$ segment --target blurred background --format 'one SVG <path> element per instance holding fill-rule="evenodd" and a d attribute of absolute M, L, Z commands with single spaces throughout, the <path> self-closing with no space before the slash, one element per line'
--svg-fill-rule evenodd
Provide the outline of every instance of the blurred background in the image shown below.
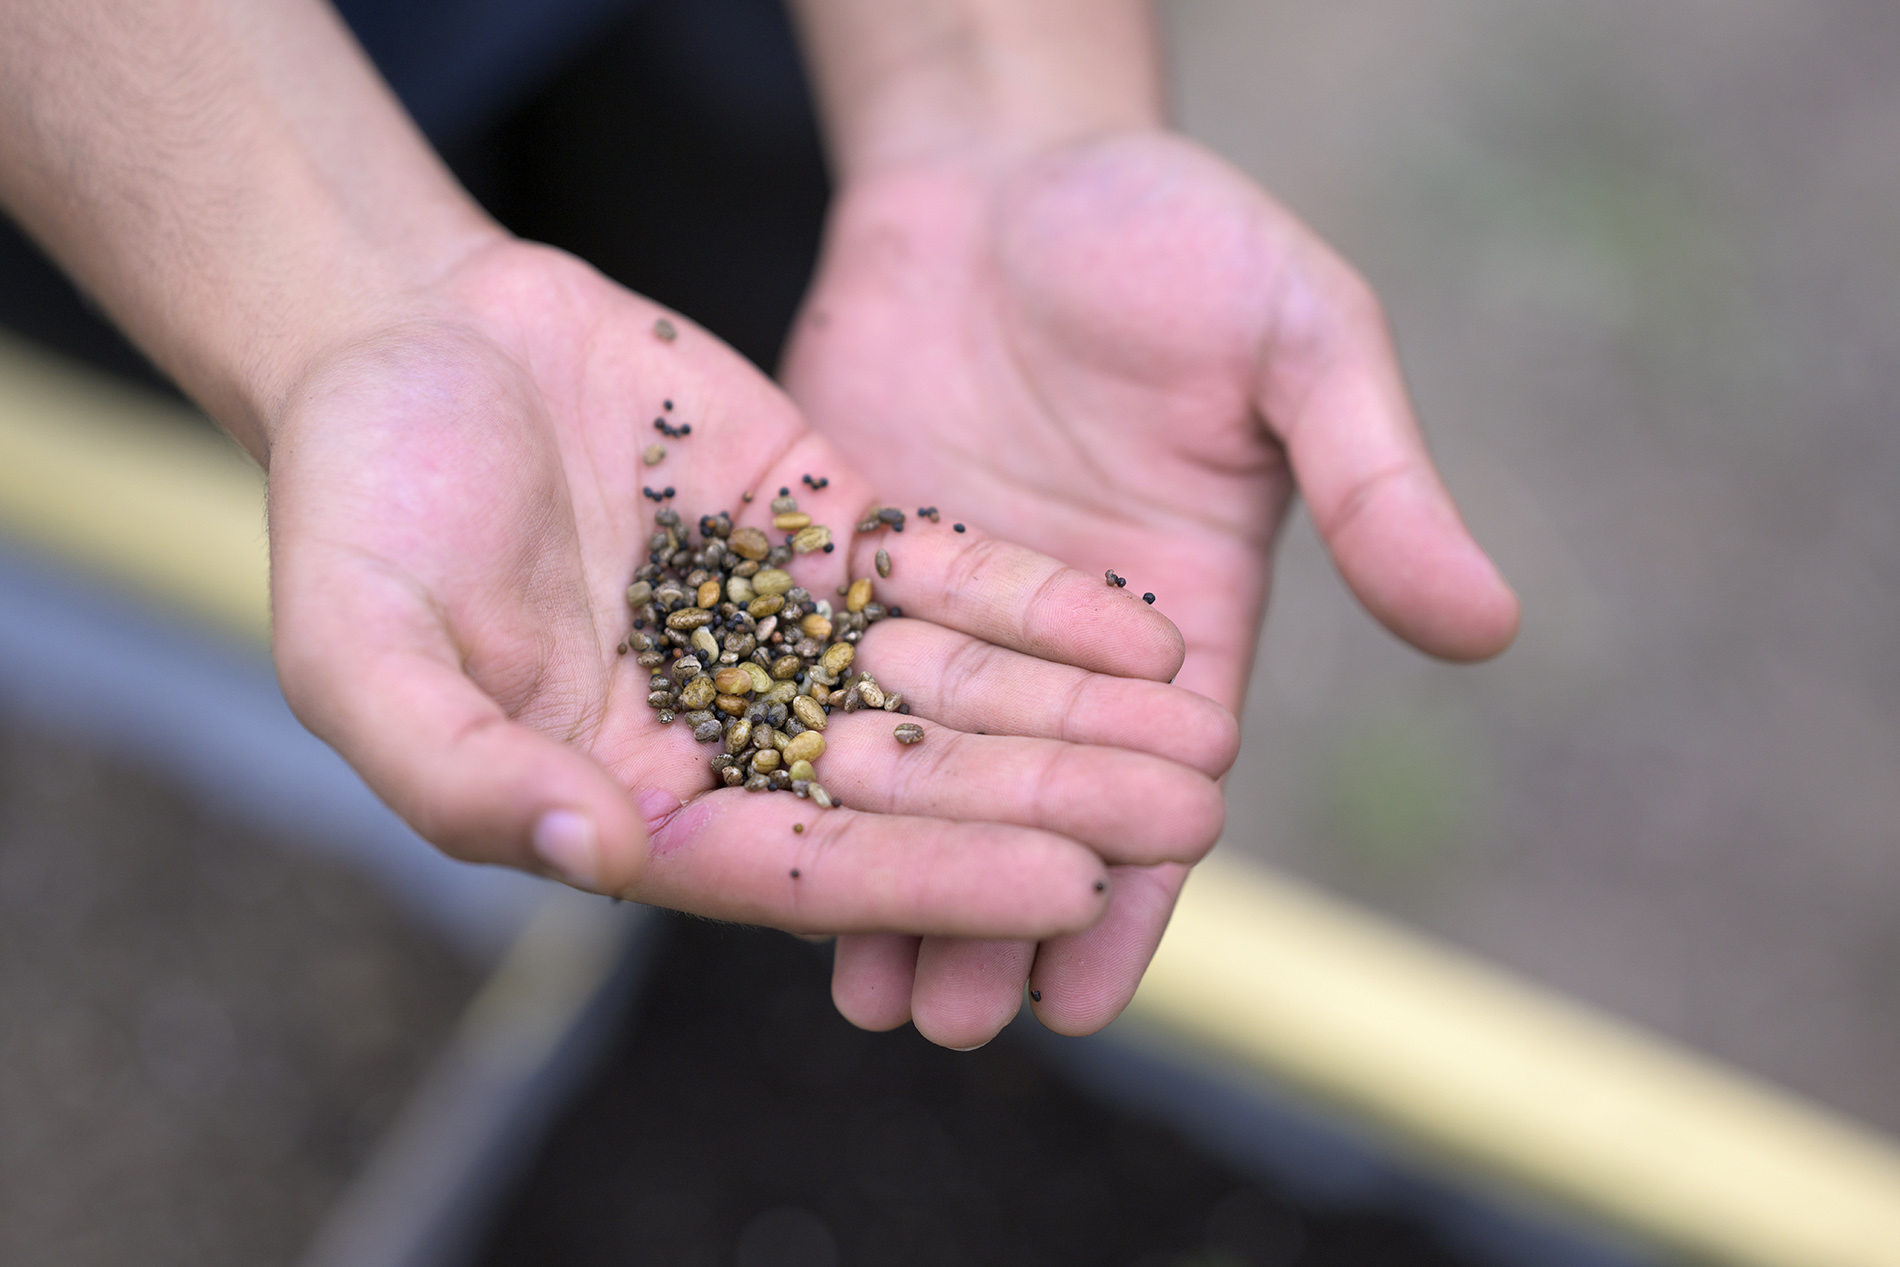
<path fill-rule="evenodd" d="M 1451 489 L 1525 601 L 1519 644 L 1494 665 L 1451 669 L 1409 652 L 1356 609 L 1297 512 L 1290 523 L 1230 794 L 1228 848 L 1276 866 L 1888 1131 L 1900 1131 L 1900 7 L 1878 0 L 1672 0 L 1640 7 L 1600 0 L 1339 0 L 1327 5 L 1181 0 L 1163 5 L 1179 122 L 1268 187 L 1364 270 L 1386 300 L 1426 428 Z M 286 1262 L 358 1169 L 475 988 L 484 966 L 351 867 L 260 830 L 42 711 L 0 711 L 0 1262 Z M 653 0 L 629 13 L 586 3 L 529 70 L 495 71 L 510 42 L 471 40 L 458 73 L 502 84 L 475 108 L 412 55 L 418 34 L 358 13 L 358 29 L 470 187 L 517 231 L 575 249 L 621 279 L 698 317 L 768 366 L 807 270 L 827 186 L 782 15 L 770 0 Z M 17 240 L 0 248 L 0 321 L 37 343 L 147 392 L 167 389 Z"/>

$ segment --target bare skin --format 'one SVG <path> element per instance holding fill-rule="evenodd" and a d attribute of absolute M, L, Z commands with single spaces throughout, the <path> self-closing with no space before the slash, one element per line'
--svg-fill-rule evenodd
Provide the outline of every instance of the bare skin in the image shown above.
<path fill-rule="evenodd" d="M 915 0 L 911 5 L 806 0 L 806 34 L 834 86 L 826 97 L 843 178 L 818 275 L 786 357 L 782 380 L 819 428 L 859 454 L 879 485 L 906 502 L 933 502 L 978 526 L 1007 524 L 1015 537 L 1096 577 L 1113 567 L 1177 622 L 1188 642 L 1177 684 L 1238 712 L 1264 610 L 1275 535 L 1297 484 L 1343 576 L 1375 617 L 1422 650 L 1457 661 L 1484 658 L 1506 647 L 1517 628 L 1517 601 L 1462 526 L 1420 438 L 1377 301 L 1348 265 L 1235 170 L 1160 126 L 1153 52 L 1138 5 L 1045 5 L 1033 29 L 982 0 Z M 1027 984 L 1039 1019 L 1063 1033 L 1089 1033 L 1115 1018 L 1134 994 L 1187 874 L 1186 865 L 1115 866 L 1114 902 L 1090 930 L 1042 942 L 964 942 L 885 935 L 840 938 L 833 995 L 845 1015 L 872 1029 L 912 1022 L 935 1041 L 959 1048 L 984 1043 L 1016 1013 Z M 916 8 L 880 47 L 852 24 L 888 20 Z"/>
<path fill-rule="evenodd" d="M 557 252 L 510 240 L 447 177 L 330 13 L 318 4 L 19 2 L 0 12 L 0 196 L 154 357 L 269 468 L 275 654 L 288 700 L 410 822 L 454 857 L 533 868 L 582 886 L 709 915 L 788 928 L 1035 937 L 1089 927 L 1107 906 L 1111 863 L 1198 858 L 1220 831 L 1219 793 L 1203 770 L 1142 752 L 1125 734 L 1157 706 L 1232 749 L 1232 718 L 1193 694 L 1160 685 L 1179 668 L 1182 638 L 1161 614 L 1106 603 L 1085 577 L 983 534 L 919 536 L 889 594 L 914 618 L 880 624 L 861 646 L 865 663 L 922 700 L 951 694 L 944 672 L 976 643 L 1030 693 L 1077 701 L 1083 725 L 1027 714 L 1011 736 L 968 721 L 986 706 L 979 693 L 942 708 L 934 746 L 959 762 L 952 786 L 875 756 L 871 719 L 842 719 L 824 767 L 851 808 L 820 815 L 795 798 L 713 790 L 703 748 L 651 719 L 643 673 L 614 652 L 629 620 L 623 590 L 653 524 L 638 454 L 666 397 L 696 426 L 662 468 L 680 507 L 766 523 L 765 502 L 740 499 L 819 470 L 832 480 L 819 509 L 843 533 L 874 491 L 775 387 L 712 337 Z M 1089 793 L 1111 782 L 1172 805 L 1169 827 L 1132 841 L 1113 831 Z M 849 550 L 800 559 L 794 573 L 819 594 L 846 579 Z M 653 333 L 662 314 L 678 326 L 673 342 Z M 917 658 L 919 641 L 950 654 Z"/>

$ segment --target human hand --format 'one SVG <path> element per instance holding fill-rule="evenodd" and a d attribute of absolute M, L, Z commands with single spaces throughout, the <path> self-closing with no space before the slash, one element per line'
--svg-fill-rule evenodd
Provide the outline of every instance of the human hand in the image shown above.
<path fill-rule="evenodd" d="M 1012 537 L 1096 577 L 1110 567 L 1155 596 L 1188 641 L 1176 686 L 1239 710 L 1264 608 L 1274 536 L 1297 481 L 1324 542 L 1354 593 L 1380 621 L 1422 650 L 1450 659 L 1480 659 L 1502 650 L 1516 631 L 1517 601 L 1465 530 L 1431 464 L 1411 412 L 1380 309 L 1368 287 L 1315 236 L 1236 171 L 1189 142 L 1151 128 L 1082 141 L 990 152 L 958 149 L 872 169 L 846 182 L 833 211 L 819 274 L 787 352 L 782 380 L 821 432 L 854 453 L 886 496 L 942 505 L 973 525 L 1008 525 Z M 1112 1020 L 1131 998 L 1171 912 L 1186 866 L 1116 865 L 1112 905 L 1099 925 L 1040 944 L 881 937 L 840 939 L 833 993 L 846 1016 L 876 1029 L 914 1019 L 922 1032 L 954 1047 L 985 1041 L 1015 1013 L 1026 981 L 1039 1019 L 1062 1033 L 1088 1033 Z M 1222 775 L 1233 753 L 1212 745 L 1186 750 L 1179 732 L 1157 726 L 1130 738 L 1140 749 Z"/>
<path fill-rule="evenodd" d="M 646 705 L 648 671 L 615 651 L 629 629 L 625 586 L 646 552 L 656 509 L 642 485 L 672 486 L 687 519 L 729 509 L 737 523 L 769 528 L 772 493 L 792 485 L 841 546 L 791 563 L 798 582 L 822 597 L 851 576 L 871 576 L 873 543 L 850 532 L 872 489 L 769 382 L 712 337 L 557 252 L 497 237 L 424 293 L 410 296 L 316 358 L 268 422 L 275 654 L 291 706 L 425 836 L 459 858 L 546 870 L 583 887 L 712 916 L 809 932 L 879 930 L 1021 937 L 1082 930 L 1106 905 L 1104 864 L 1197 858 L 1219 832 L 1222 809 L 1215 784 L 1196 770 L 1137 752 L 1125 735 L 1147 723 L 1202 729 L 1198 713 L 1218 710 L 1157 686 L 1180 662 L 1180 634 L 1161 616 L 1043 558 L 978 534 L 912 533 L 883 595 L 908 615 L 871 626 L 859 646 L 860 662 L 915 701 L 930 735 L 921 749 L 896 745 L 889 713 L 832 716 L 823 780 L 850 808 L 821 813 L 807 800 L 718 789 L 686 726 L 659 726 Z M 657 468 L 641 465 L 660 415 L 693 423 Z M 1044 724 L 1045 699 L 1078 703 L 1060 736 Z M 1162 812 L 1132 834 L 1124 824 L 1149 806 Z M 822 493 L 799 486 L 808 471 L 830 480 Z M 678 327 L 676 340 L 655 335 L 663 314 Z"/>

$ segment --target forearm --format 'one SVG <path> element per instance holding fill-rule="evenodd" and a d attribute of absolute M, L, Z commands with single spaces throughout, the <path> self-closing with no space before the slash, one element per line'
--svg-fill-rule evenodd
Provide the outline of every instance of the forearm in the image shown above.
<path fill-rule="evenodd" d="M 844 181 L 871 170 L 963 152 L 1029 149 L 1102 132 L 1159 124 L 1162 114 L 1161 73 L 1153 24 L 1145 0 L 793 0 L 835 166 Z"/>
<path fill-rule="evenodd" d="M 268 454 L 267 420 L 313 354 L 365 327 L 396 296 L 423 286 L 496 232 L 440 165 L 331 11 L 316 0 L 15 0 L 0 11 L 0 200 L 150 355 L 261 459 Z"/>

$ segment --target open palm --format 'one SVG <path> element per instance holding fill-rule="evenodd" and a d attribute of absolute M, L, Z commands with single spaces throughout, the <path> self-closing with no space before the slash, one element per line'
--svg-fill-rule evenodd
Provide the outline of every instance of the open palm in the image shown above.
<path fill-rule="evenodd" d="M 881 488 L 1010 536 L 1095 576 L 1112 567 L 1177 622 L 1187 642 L 1178 684 L 1238 711 L 1263 613 L 1274 536 L 1297 481 L 1345 578 L 1375 616 L 1426 651 L 1454 658 L 1480 658 L 1505 646 L 1515 628 L 1516 602 L 1462 527 L 1419 440 L 1376 301 L 1352 271 L 1246 179 L 1187 141 L 1146 131 L 998 161 L 961 157 L 870 175 L 845 190 L 833 215 L 819 276 L 787 354 L 783 381 L 817 427 L 856 454 Z M 1041 945 L 859 938 L 841 942 L 834 990 L 847 1014 L 875 1026 L 915 1016 L 922 1030 L 981 1041 L 1013 1013 L 1026 978 L 1043 1021 L 1067 1033 L 1098 1029 L 1126 1005 L 1166 922 L 1186 867 L 1118 867 L 1111 913 L 1092 930 Z M 1179 732 L 1154 727 L 1133 740 L 1144 750 L 1225 773 Z"/>
<path fill-rule="evenodd" d="M 869 546 L 849 531 L 873 491 L 775 388 L 716 340 L 675 316 L 677 339 L 656 332 L 663 311 L 553 250 L 499 241 L 436 290 L 320 360 L 278 419 L 270 473 L 276 652 L 288 699 L 425 836 L 461 858 L 547 869 L 583 886 L 720 917 L 810 931 L 869 929 L 985 936 L 1041 936 L 1088 927 L 1106 905 L 1104 864 L 1194 859 L 1213 841 L 1222 820 L 1217 789 L 1202 771 L 1136 751 L 1124 738 L 1154 716 L 1193 732 L 1221 731 L 1221 709 L 1163 683 L 1181 661 L 1180 634 L 1163 618 L 1036 554 L 945 526 L 907 536 L 880 596 L 912 615 L 867 630 L 858 662 L 907 694 L 931 733 L 921 749 L 899 749 L 887 714 L 836 715 L 827 730 L 824 781 L 851 809 L 820 813 L 808 801 L 718 788 L 685 726 L 661 727 L 646 705 L 647 673 L 615 650 L 627 631 L 626 582 L 646 554 L 657 508 L 642 487 L 671 486 L 685 518 L 730 509 L 737 524 L 770 528 L 769 499 L 810 471 L 831 481 L 805 507 L 838 533 L 842 548 L 795 559 L 794 576 L 816 596 L 870 570 Z M 641 465 L 660 415 L 693 424 L 659 467 Z M 1164 806 L 1165 818 L 1133 836 L 1119 825 L 1143 803 Z M 981 681 L 950 684 L 949 667 L 979 657 L 989 666 Z"/>

